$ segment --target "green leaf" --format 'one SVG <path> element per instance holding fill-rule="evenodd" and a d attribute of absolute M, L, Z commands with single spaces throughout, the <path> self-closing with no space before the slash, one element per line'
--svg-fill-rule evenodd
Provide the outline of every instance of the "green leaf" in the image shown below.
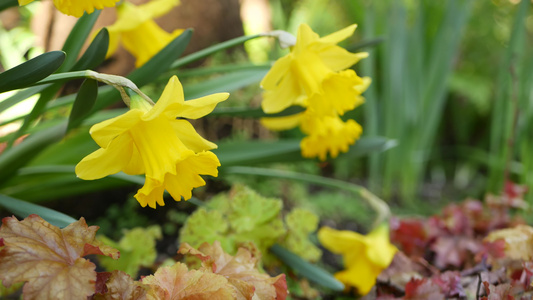
<path fill-rule="evenodd" d="M 344 284 L 343 284 L 326 271 L 304 260 L 297 255 L 287 250 L 279 245 L 275 244 L 269 250 L 287 265 L 297 272 L 301 276 L 306 278 L 321 286 L 326 287 L 332 290 L 337 291 L 344 291 Z"/>
<path fill-rule="evenodd" d="M 79 126 L 82 122 L 89 114 L 96 101 L 98 93 L 98 84 L 96 80 L 90 79 L 86 79 L 81 86 L 79 90 L 75 101 L 73 105 L 72 110 L 70 114 L 67 127 L 67 131 L 68 131 Z"/>
<path fill-rule="evenodd" d="M 0 185 L 2 186 L 16 173 L 18 169 L 25 165 L 33 158 L 50 144 L 60 140 L 63 136 L 65 131 L 65 124 L 52 127 L 31 135 L 24 140 L 23 142 L 16 146 L 8 149 L 0 156 Z"/>
<path fill-rule="evenodd" d="M 72 68 L 71 71 L 83 70 L 96 68 L 98 66 L 105 60 L 108 49 L 109 43 L 109 34 L 107 28 L 102 28 L 91 43 L 83 55 L 76 63 Z"/>
<path fill-rule="evenodd" d="M 4 0 L 0 1 L 0 11 L 2 11 L 6 9 L 11 7 L 18 6 L 18 0 Z"/>
<path fill-rule="evenodd" d="M 19 91 L 15 94 L 4 100 L 0 102 L 0 112 L 4 111 L 10 107 L 15 105 L 40 92 L 49 86 L 50 85 L 42 85 L 44 86 L 40 86 L 32 87 Z M 2 123 L 0 123 L 0 126 L 5 125 Z"/>
<path fill-rule="evenodd" d="M 59 70 L 59 72 L 69 71 L 75 64 L 81 50 L 93 27 L 101 12 L 100 10 L 96 10 L 90 14 L 85 14 L 79 18 L 75 25 L 72 29 L 63 46 L 62 50 L 66 53 L 67 57 L 64 63 Z"/>
<path fill-rule="evenodd" d="M 223 168 L 228 166 L 280 162 L 291 162 L 309 160 L 301 156 L 300 149 L 300 140 L 293 139 L 289 140 L 269 141 L 256 141 L 222 142 L 218 144 L 218 148 L 213 151 L 219 159 Z M 339 158 L 346 157 L 355 157 L 378 153 L 389 149 L 396 146 L 396 142 L 382 137 L 363 137 L 350 147 L 349 151 L 338 156 Z"/>
<path fill-rule="evenodd" d="M 291 251 L 308 261 L 318 261 L 322 254 L 321 250 L 314 245 L 309 239 L 309 235 L 317 230 L 319 219 L 317 215 L 307 210 L 299 208 L 294 208 L 285 218 L 285 223 L 288 230 L 286 238 L 283 240 L 282 245 L 286 247 Z"/>
<path fill-rule="evenodd" d="M 4 207 L 16 215 L 21 218 L 25 218 L 31 214 L 36 214 L 51 224 L 55 226 L 61 227 L 65 227 L 77 220 L 69 216 L 57 211 L 21 200 L 13 198 L 0 194 L 0 206 Z"/>
<path fill-rule="evenodd" d="M 252 35 L 248 36 L 244 36 L 235 38 L 212 46 L 201 50 L 179 59 L 172 63 L 169 69 L 173 69 L 181 67 L 190 63 L 208 56 L 219 51 L 236 46 L 245 42 L 249 40 L 261 37 L 261 35 Z"/>
<path fill-rule="evenodd" d="M 187 29 L 147 62 L 139 68 L 130 73 L 127 77 L 135 83 L 139 88 L 153 81 L 160 75 L 169 69 L 169 62 L 173 61 L 181 55 L 190 41 L 192 34 L 192 29 Z M 104 86 L 99 94 L 99 100 L 93 109 L 93 113 L 116 102 L 120 98 L 119 94 L 116 90 L 109 88 L 103 90 Z"/>
<path fill-rule="evenodd" d="M 104 236 L 98 236 L 97 239 L 101 241 L 106 245 L 110 246 L 120 251 L 120 258 L 116 260 L 110 257 L 104 256 L 99 256 L 98 259 L 102 265 L 109 271 L 115 270 L 119 270 L 129 274 L 132 278 L 136 278 L 139 270 L 141 266 L 150 267 L 155 261 L 157 256 L 156 245 L 156 241 L 162 238 L 161 228 L 157 225 L 146 228 L 135 228 L 125 231 L 124 235 L 118 243 Z"/>
<path fill-rule="evenodd" d="M 38 56 L 22 64 L 8 70 L 0 74 L 0 93 L 26 87 L 48 76 L 57 70 L 63 63 L 65 59 L 65 53 L 61 51 L 51 51 Z"/>

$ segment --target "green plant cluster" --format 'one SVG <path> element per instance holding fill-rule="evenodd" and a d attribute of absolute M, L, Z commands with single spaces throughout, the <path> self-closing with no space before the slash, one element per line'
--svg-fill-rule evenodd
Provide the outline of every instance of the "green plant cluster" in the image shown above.
<path fill-rule="evenodd" d="M 321 252 L 309 239 L 309 235 L 317 229 L 319 219 L 316 215 L 309 211 L 302 209 L 294 209 L 282 219 L 282 210 L 283 204 L 280 199 L 272 198 L 266 198 L 258 194 L 254 190 L 242 185 L 236 185 L 230 192 L 217 195 L 204 207 L 198 209 L 189 217 L 180 232 L 180 242 L 185 242 L 194 247 L 198 246 L 205 242 L 211 243 L 218 240 L 227 253 L 235 253 L 239 245 L 252 241 L 262 253 L 266 253 L 269 248 L 277 243 L 309 261 L 316 261 L 321 257 Z"/>

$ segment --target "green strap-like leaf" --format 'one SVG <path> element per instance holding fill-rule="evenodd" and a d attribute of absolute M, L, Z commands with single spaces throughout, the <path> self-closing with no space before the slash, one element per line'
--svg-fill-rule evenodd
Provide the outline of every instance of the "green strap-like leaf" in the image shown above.
<path fill-rule="evenodd" d="M 105 60 L 108 49 L 109 43 L 109 34 L 107 28 L 102 28 L 91 43 L 90 45 L 83 55 L 78 61 L 72 68 L 71 71 L 86 70 L 94 69 L 98 66 Z"/>
<path fill-rule="evenodd" d="M 11 7 L 18 6 L 18 0 L 4 0 L 0 1 L 0 11 L 2 11 L 6 9 Z"/>
<path fill-rule="evenodd" d="M 344 291 L 344 284 L 334 278 L 331 274 L 315 265 L 311 264 L 300 257 L 277 244 L 273 245 L 269 250 L 287 265 L 297 272 L 300 276 L 304 277 L 315 283 L 333 290 L 336 291 Z"/>
<path fill-rule="evenodd" d="M 32 214 L 36 214 L 51 224 L 55 226 L 61 227 L 65 227 L 77 220 L 67 215 L 57 211 L 44 207 L 21 200 L 0 194 L 0 206 L 2 206 L 19 217 L 24 218 Z"/>
<path fill-rule="evenodd" d="M 72 29 L 64 44 L 62 50 L 68 55 L 64 63 L 59 70 L 59 72 L 69 71 L 75 64 L 80 52 L 94 25 L 101 11 L 96 9 L 93 13 L 89 14 L 85 13 L 82 17 L 79 18 L 75 25 Z"/>
<path fill-rule="evenodd" d="M 67 131 L 68 131 L 79 126 L 81 123 L 89 114 L 96 101 L 98 93 L 98 84 L 96 80 L 90 79 L 86 79 L 80 88 L 70 114 L 67 127 Z"/>
<path fill-rule="evenodd" d="M 300 139 L 293 139 L 289 140 L 267 141 L 257 141 L 223 142 L 218 144 L 218 148 L 213 151 L 219 159 L 223 168 L 230 166 L 280 162 L 293 162 L 310 160 L 301 156 L 300 143 Z M 338 158 L 347 157 L 354 157 L 367 155 L 382 152 L 396 146 L 396 142 L 382 137 L 363 137 L 357 141 L 355 145 L 352 145 L 347 153 L 340 154 Z"/>
<path fill-rule="evenodd" d="M 22 64 L 8 70 L 0 74 L 0 93 L 26 87 L 48 76 L 57 70 L 61 66 L 65 59 L 65 53 L 61 51 L 51 51 L 38 56 Z"/>
<path fill-rule="evenodd" d="M 1 112 L 19 103 L 40 92 L 45 89 L 49 85 L 44 85 L 42 86 L 38 86 L 32 87 L 19 91 L 15 94 L 8 98 L 0 102 L 0 112 Z M 0 123 L 0 127 L 1 126 L 5 125 L 2 123 Z"/>
<path fill-rule="evenodd" d="M 139 88 L 153 81 L 160 75 L 169 69 L 169 63 L 178 58 L 183 52 L 190 41 L 192 34 L 192 29 L 187 29 L 146 63 L 138 69 L 135 70 L 126 77 L 132 80 Z M 109 88 L 99 92 L 99 98 L 93 109 L 93 113 L 115 102 L 120 98 L 119 93 L 115 90 Z"/>

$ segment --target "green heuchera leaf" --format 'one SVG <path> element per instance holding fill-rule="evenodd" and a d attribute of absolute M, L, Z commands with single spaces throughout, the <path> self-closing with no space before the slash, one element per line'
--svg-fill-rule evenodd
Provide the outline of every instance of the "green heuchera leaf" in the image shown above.
<path fill-rule="evenodd" d="M 194 213 L 190 215 L 180 232 L 180 242 L 186 242 L 195 247 L 199 247 L 202 243 L 207 242 L 212 243 L 217 240 L 221 242 L 222 246 L 225 251 L 229 251 L 229 249 L 234 249 L 234 242 L 228 235 L 229 224 L 226 219 L 219 210 L 207 210 L 203 208 L 199 208 Z"/>
<path fill-rule="evenodd" d="M 191 215 L 182 229 L 180 236 L 181 242 L 186 242 L 196 248 L 204 242 L 212 243 L 216 240 L 220 241 L 224 250 L 229 253 L 235 253 L 240 243 L 253 241 L 262 253 L 266 253 L 269 247 L 280 240 L 286 233 L 280 214 L 283 203 L 278 199 L 262 197 L 254 191 L 241 185 L 237 185 L 227 194 L 222 194 L 212 199 L 206 206 L 211 210 L 199 209 Z"/>
<path fill-rule="evenodd" d="M 322 254 L 321 250 L 314 245 L 309 239 L 309 235 L 317 230 L 319 219 L 315 214 L 305 209 L 295 208 L 285 217 L 285 221 L 288 231 L 285 239 L 281 244 L 288 249 L 308 261 L 315 262 L 319 260 Z"/>
<path fill-rule="evenodd" d="M 0 299 L 9 298 L 6 296 L 8 296 L 14 293 L 20 289 L 21 289 L 24 284 L 24 282 L 15 283 L 8 288 L 3 285 L 1 279 L 0 281 Z"/>
<path fill-rule="evenodd" d="M 154 262 L 157 256 L 156 245 L 156 240 L 162 238 L 161 228 L 156 225 L 145 228 L 136 228 L 125 231 L 124 235 L 118 243 L 109 239 L 105 236 L 100 236 L 97 238 L 105 244 L 117 249 L 120 251 L 120 257 L 118 260 L 114 260 L 108 257 L 98 257 L 102 266 L 103 266 L 108 270 L 119 270 L 128 274 L 133 278 L 135 278 L 141 266 L 151 266 Z"/>

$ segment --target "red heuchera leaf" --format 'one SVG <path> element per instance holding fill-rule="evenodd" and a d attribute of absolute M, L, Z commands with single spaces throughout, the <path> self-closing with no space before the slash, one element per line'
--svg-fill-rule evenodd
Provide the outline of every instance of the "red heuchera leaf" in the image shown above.
<path fill-rule="evenodd" d="M 489 297 L 482 297 L 482 300 L 514 300 L 515 298 L 512 294 L 512 287 L 511 285 L 507 283 L 505 284 L 501 284 L 496 286 L 488 283 L 489 282 L 484 281 L 483 283 L 486 293 Z"/>
<path fill-rule="evenodd" d="M 256 299 L 260 300 L 275 299 L 284 300 L 287 295 L 287 287 L 285 275 L 283 274 L 273 278 L 266 274 L 258 272 L 257 265 L 260 260 L 260 253 L 251 243 L 248 248 L 240 247 L 236 255 L 232 256 L 224 252 L 219 242 L 215 241 L 212 245 L 205 243 L 196 250 L 186 243 L 182 244 L 178 252 L 182 254 L 188 254 L 196 256 L 202 260 L 202 265 L 206 268 L 211 269 L 217 274 L 223 275 L 244 299 Z"/>
<path fill-rule="evenodd" d="M 116 270 L 109 274 L 108 278 L 105 283 L 106 287 L 104 293 L 98 293 L 93 296 L 93 300 L 114 300 L 119 299 L 138 300 L 147 298 L 147 291 L 148 287 L 139 282 L 135 282 L 129 275 L 121 271 Z"/>
<path fill-rule="evenodd" d="M 463 287 L 461 283 L 461 275 L 457 272 L 448 271 L 444 273 L 434 277 L 432 279 L 433 282 L 440 286 L 441 289 L 444 293 L 446 298 L 455 297 L 467 297 Z"/>
<path fill-rule="evenodd" d="M 405 289 L 405 295 L 404 300 L 419 300 L 421 299 L 444 300 L 445 298 L 444 294 L 442 294 L 439 286 L 431 281 L 427 279 L 413 279 L 406 284 Z"/>
<path fill-rule="evenodd" d="M 24 299 L 85 299 L 94 293 L 96 277 L 95 265 L 82 257 L 85 253 L 85 244 L 94 245 L 94 238 L 98 227 L 94 226 L 88 227 L 83 218 L 63 229 L 53 226 L 36 215 L 31 215 L 20 222 L 14 217 L 3 218 L 0 230 L 0 237 L 3 241 L 5 246 L 0 252 L 0 279 L 6 287 L 18 282 L 26 282 L 23 288 Z M 100 252 L 111 256 L 119 255 L 107 249 Z"/>
<path fill-rule="evenodd" d="M 97 277 L 95 285 L 95 293 L 98 294 L 104 294 L 107 292 L 107 288 L 106 283 L 112 274 L 111 272 L 98 272 L 97 275 Z"/>
<path fill-rule="evenodd" d="M 166 300 L 177 299 L 211 299 L 216 300 L 237 299 L 236 291 L 228 284 L 228 280 L 223 276 L 217 274 L 211 273 L 209 269 L 199 270 L 189 270 L 186 265 L 179 262 L 170 267 L 159 268 L 154 275 L 149 276 L 142 278 L 142 283 L 148 285 L 148 299 Z"/>
<path fill-rule="evenodd" d="M 391 233 L 391 241 L 396 244 L 401 246 L 402 251 L 409 256 L 424 256 L 427 247 L 428 237 L 423 221 L 415 219 L 406 219 L 400 220 L 396 218 L 392 218 L 390 223 Z"/>
<path fill-rule="evenodd" d="M 434 264 L 439 268 L 443 268 L 449 266 L 460 267 L 470 255 L 473 255 L 481 250 L 481 246 L 479 242 L 472 238 L 460 236 L 443 236 L 438 238 L 431 246 L 436 255 Z"/>

